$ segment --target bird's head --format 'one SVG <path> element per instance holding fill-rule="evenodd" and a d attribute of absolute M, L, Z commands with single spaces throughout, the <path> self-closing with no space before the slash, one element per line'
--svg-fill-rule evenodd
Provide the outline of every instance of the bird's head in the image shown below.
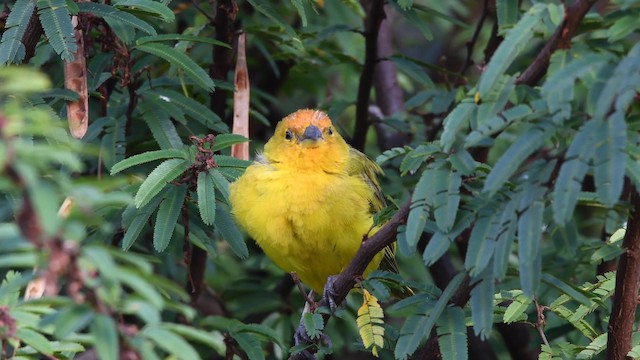
<path fill-rule="evenodd" d="M 264 152 L 268 159 L 278 162 L 298 163 L 296 166 L 305 166 L 301 163 L 305 161 L 310 165 L 328 160 L 343 162 L 348 156 L 348 145 L 336 130 L 327 114 L 317 110 L 303 109 L 290 114 L 278 123 L 274 135 L 265 146 Z"/>

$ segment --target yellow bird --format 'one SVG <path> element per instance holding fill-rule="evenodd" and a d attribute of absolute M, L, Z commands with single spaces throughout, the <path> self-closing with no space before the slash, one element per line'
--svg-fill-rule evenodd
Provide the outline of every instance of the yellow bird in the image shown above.
<path fill-rule="evenodd" d="M 230 200 L 235 219 L 259 245 L 273 262 L 287 272 L 296 272 L 301 280 L 321 295 L 328 277 L 340 273 L 348 264 L 355 254 L 364 238 L 373 234 L 373 214 L 383 208 L 384 200 L 376 175 L 382 173 L 381 168 L 362 153 L 350 147 L 338 133 L 327 115 L 321 111 L 304 109 L 285 117 L 277 126 L 274 135 L 267 143 L 262 154 L 258 154 L 255 161 L 230 188 Z M 378 267 L 384 255 L 381 251 L 365 270 L 365 275 Z"/>

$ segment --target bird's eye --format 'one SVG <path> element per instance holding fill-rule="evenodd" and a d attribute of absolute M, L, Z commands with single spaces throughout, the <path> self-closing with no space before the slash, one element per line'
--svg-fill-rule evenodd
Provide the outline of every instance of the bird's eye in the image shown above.
<path fill-rule="evenodd" d="M 291 140 L 293 138 L 293 134 L 292 134 L 291 130 L 286 130 L 285 137 L 286 140 Z"/>
<path fill-rule="evenodd" d="M 329 127 L 327 131 L 328 135 L 333 135 L 333 131 L 331 127 Z"/>

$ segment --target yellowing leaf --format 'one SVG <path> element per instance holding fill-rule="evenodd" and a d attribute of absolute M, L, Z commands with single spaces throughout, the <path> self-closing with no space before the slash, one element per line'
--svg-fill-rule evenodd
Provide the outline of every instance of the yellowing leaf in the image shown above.
<path fill-rule="evenodd" d="M 369 349 L 370 347 L 373 355 L 378 357 L 378 349 L 383 347 L 384 343 L 384 327 L 381 325 L 384 324 L 383 318 L 384 316 L 383 310 L 378 302 L 378 299 L 365 289 L 363 289 L 363 303 L 358 312 L 358 316 L 356 322 L 359 329 L 359 333 L 365 348 Z"/>

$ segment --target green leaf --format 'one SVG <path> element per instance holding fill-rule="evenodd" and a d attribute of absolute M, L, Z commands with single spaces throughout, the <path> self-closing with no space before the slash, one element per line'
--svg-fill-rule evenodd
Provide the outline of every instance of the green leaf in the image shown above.
<path fill-rule="evenodd" d="M 160 348 L 179 359 L 190 360 L 196 360 L 201 358 L 194 348 L 185 340 L 171 331 L 158 326 L 147 326 L 141 331 L 141 335 L 151 340 Z"/>
<path fill-rule="evenodd" d="M 552 204 L 554 220 L 557 224 L 562 225 L 566 223 L 573 215 L 574 209 L 578 199 L 578 196 L 582 188 L 582 181 L 588 170 L 589 164 L 593 156 L 596 145 L 595 139 L 598 131 L 602 128 L 599 121 L 595 119 L 591 119 L 578 131 L 570 145 L 564 157 L 565 158 L 556 180 L 554 190 L 552 196 L 553 200 Z"/>
<path fill-rule="evenodd" d="M 452 228 L 455 221 L 460 201 L 460 188 L 462 181 L 460 173 L 451 168 L 449 173 L 443 176 L 434 176 L 433 189 L 434 196 L 431 201 L 433 205 L 436 223 L 439 229 L 444 232 L 449 232 Z"/>
<path fill-rule="evenodd" d="M 580 78 L 591 72 L 597 72 L 601 66 L 607 62 L 608 58 L 606 55 L 598 54 L 589 54 L 585 56 L 580 56 L 574 55 L 568 51 L 562 50 L 553 54 L 549 71 L 551 75 L 547 79 L 542 88 L 542 93 L 549 109 L 551 113 L 560 112 L 556 116 L 563 120 L 571 117 L 572 103 L 575 97 L 574 93 L 575 81 Z"/>
<path fill-rule="evenodd" d="M 179 158 L 186 159 L 186 153 L 181 149 L 167 149 L 163 150 L 150 151 L 135 155 L 121 161 L 115 164 L 111 169 L 111 176 L 121 171 L 126 169 L 137 165 L 154 161 L 161 159 Z"/>
<path fill-rule="evenodd" d="M 625 167 L 626 173 L 629 178 L 636 188 L 637 191 L 640 191 L 640 162 L 631 158 L 632 157 L 627 157 L 625 163 Z"/>
<path fill-rule="evenodd" d="M 165 22 L 171 23 L 175 20 L 175 16 L 171 9 L 165 5 L 159 2 L 150 0 L 124 0 L 116 3 L 115 6 L 123 10 L 131 10 L 134 12 L 138 12 L 155 17 Z"/>
<path fill-rule="evenodd" d="M 408 318 L 400 331 L 399 337 L 395 347 L 394 354 L 397 359 L 407 359 L 409 355 L 413 354 L 423 339 L 429 336 L 434 325 L 437 320 L 443 312 L 449 301 L 454 294 L 465 279 L 465 274 L 462 272 L 456 275 L 449 283 L 436 303 L 433 305 L 427 302 L 421 304 L 414 315 Z"/>
<path fill-rule="evenodd" d="M 125 227 L 126 231 L 122 240 L 122 249 L 126 251 L 131 247 L 148 221 L 150 217 L 159 205 L 163 197 L 161 196 L 161 192 L 145 205 L 137 209 L 135 206 L 128 207 L 132 212 L 135 211 L 135 215 L 129 223 L 129 225 L 126 224 L 125 218 L 126 210 L 123 214 L 123 226 Z"/>
<path fill-rule="evenodd" d="M 168 182 L 172 181 L 182 174 L 190 166 L 189 162 L 182 159 L 169 159 L 160 164 L 151 172 L 147 178 L 141 185 L 134 199 L 136 207 L 140 208 L 145 205 L 156 195 L 163 189 Z"/>
<path fill-rule="evenodd" d="M 300 17 L 302 24 L 303 27 L 307 27 L 307 18 L 306 13 L 304 8 L 304 4 L 302 0 L 290 0 L 293 6 L 294 6 Z"/>
<path fill-rule="evenodd" d="M 529 309 L 530 304 L 533 303 L 531 299 L 523 295 L 519 295 L 514 298 L 505 311 L 503 318 L 504 323 L 510 323 L 518 321 L 522 321 L 523 316 L 526 321 L 527 316 L 525 312 Z"/>
<path fill-rule="evenodd" d="M 211 150 L 215 152 L 233 146 L 231 145 L 247 142 L 250 140 L 241 135 L 235 134 L 220 134 L 215 137 L 215 142 Z"/>
<path fill-rule="evenodd" d="M 640 24 L 637 20 L 638 16 L 638 11 L 633 11 L 628 14 L 617 20 L 607 29 L 607 37 L 609 38 L 609 42 L 613 43 L 623 39 L 628 35 L 640 29 Z"/>
<path fill-rule="evenodd" d="M 225 344 L 214 337 L 211 332 L 204 331 L 204 330 L 181 324 L 173 323 L 165 323 L 160 325 L 161 327 L 171 331 L 179 335 L 184 338 L 198 342 L 206 345 L 214 349 L 220 354 L 224 354 L 226 348 Z"/>
<path fill-rule="evenodd" d="M 281 16 L 278 11 L 277 11 L 271 6 L 271 2 L 266 1 L 262 0 L 248 0 L 249 3 L 260 13 L 264 15 L 284 30 L 286 34 L 290 36 L 292 41 L 292 45 L 298 50 L 303 50 L 303 44 L 295 31 Z"/>
<path fill-rule="evenodd" d="M 460 360 L 468 360 L 467 333 L 465 319 L 465 314 L 463 309 L 457 306 L 453 306 L 446 309 L 436 323 L 437 328 L 438 342 L 441 354 L 443 359 Z"/>
<path fill-rule="evenodd" d="M 420 18 L 417 13 L 415 7 L 404 7 L 400 6 L 394 2 L 390 3 L 395 6 L 399 13 L 405 17 L 410 23 L 418 29 L 427 41 L 433 41 L 433 35 L 431 31 L 427 25 L 429 23 Z"/>
<path fill-rule="evenodd" d="M 215 221 L 216 202 L 215 195 L 215 190 L 213 176 L 208 172 L 199 172 L 197 180 L 197 186 L 198 206 L 200 213 L 200 215 L 204 223 L 208 225 L 213 225 Z"/>
<path fill-rule="evenodd" d="M 141 101 L 138 106 L 147 125 L 151 131 L 154 138 L 162 149 L 182 148 L 183 144 L 172 121 L 171 120 L 168 113 L 158 106 L 154 106 L 153 101 Z"/>
<path fill-rule="evenodd" d="M 494 304 L 493 303 L 495 288 L 495 282 L 493 274 L 493 266 L 488 266 L 474 279 L 470 282 L 474 284 L 472 288 L 470 302 L 474 333 L 479 336 L 481 340 L 487 340 L 491 332 L 493 321 Z"/>
<path fill-rule="evenodd" d="M 87 2 L 79 2 L 77 4 L 80 12 L 87 12 L 110 21 L 113 21 L 131 27 L 135 28 L 153 36 L 157 35 L 156 30 L 146 22 L 129 13 L 116 9 L 115 7 L 99 3 Z"/>
<path fill-rule="evenodd" d="M 517 22 L 519 13 L 519 0 L 496 0 L 496 13 L 497 17 L 498 25 L 501 31 L 511 27 Z"/>
<path fill-rule="evenodd" d="M 535 31 L 542 22 L 542 17 L 545 12 L 547 5 L 541 3 L 537 3 L 530 8 L 513 28 L 508 31 L 506 36 L 494 53 L 482 74 L 479 80 L 478 89 L 481 99 L 484 99 L 520 53 L 527 47 L 534 35 Z"/>
<path fill-rule="evenodd" d="M 110 317 L 103 314 L 99 314 L 94 319 L 90 326 L 92 337 L 95 339 L 94 344 L 97 354 L 101 360 L 115 360 L 119 359 L 119 353 L 120 349 L 119 345 L 118 332 L 114 320 Z"/>
<path fill-rule="evenodd" d="M 29 20 L 34 12 L 36 3 L 31 0 L 17 0 L 13 6 L 6 20 L 5 29 L 0 42 L 0 66 L 7 64 L 14 63 L 18 64 L 24 59 L 26 52 L 23 42 L 23 38 L 29 24 Z"/>
<path fill-rule="evenodd" d="M 410 147 L 406 146 L 404 147 L 395 147 L 391 149 L 387 150 L 386 150 L 376 158 L 376 163 L 380 164 L 381 165 L 390 160 L 399 156 L 401 156 L 407 154 L 411 149 Z"/>
<path fill-rule="evenodd" d="M 186 115 L 207 127 L 221 133 L 225 133 L 229 132 L 228 126 L 221 120 L 219 116 L 212 111 L 207 107 L 195 100 L 177 92 L 165 89 L 154 91 L 149 91 L 144 94 L 150 96 L 154 96 L 165 101 L 168 101 L 177 106 L 184 111 Z"/>
<path fill-rule="evenodd" d="M 159 285 L 158 282 L 151 282 L 153 275 L 141 273 L 136 271 L 133 271 L 128 269 L 118 268 L 115 272 L 115 278 L 128 286 L 136 295 L 141 297 L 157 309 L 162 309 L 165 305 L 164 296 L 158 291 L 163 290 Z"/>
<path fill-rule="evenodd" d="M 230 183 L 217 169 L 213 168 L 209 170 L 209 174 L 213 181 L 215 187 L 222 196 L 227 204 L 229 204 L 229 189 Z"/>
<path fill-rule="evenodd" d="M 477 220 L 470 235 L 468 249 L 465 259 L 465 267 L 469 272 L 471 276 L 477 276 L 486 268 L 493 256 L 497 241 L 496 237 L 499 235 L 501 214 L 494 206 L 490 205 L 481 210 Z"/>
<path fill-rule="evenodd" d="M 101 144 L 101 148 L 104 163 L 107 168 L 111 168 L 116 162 L 123 160 L 126 148 L 125 133 L 125 127 L 126 119 L 123 117 L 116 118 L 107 116 L 105 126 L 105 132 L 102 138 Z"/>
<path fill-rule="evenodd" d="M 596 338 L 581 351 L 576 357 L 576 359 L 592 359 L 596 355 L 600 353 L 607 348 L 607 344 L 608 334 L 606 331 L 605 333 L 601 334 Z"/>
<path fill-rule="evenodd" d="M 308 312 L 303 314 L 303 322 L 308 336 L 312 339 L 318 339 L 322 335 L 324 327 L 324 322 L 321 314 Z"/>
<path fill-rule="evenodd" d="M 162 34 L 154 36 L 147 36 L 136 39 L 136 44 L 139 45 L 151 42 L 170 41 L 185 41 L 203 43 L 219 46 L 231 49 L 230 45 L 221 41 L 207 37 L 201 36 L 192 35 L 184 34 Z"/>
<path fill-rule="evenodd" d="M 503 210 L 499 222 L 502 228 L 496 242 L 493 259 L 494 270 L 493 271 L 494 277 L 501 280 L 506 274 L 508 264 L 511 253 L 511 247 L 515 237 L 517 223 L 516 206 L 519 199 L 510 199 Z"/>
<path fill-rule="evenodd" d="M 532 113 L 531 108 L 525 104 L 520 104 L 506 110 L 499 114 L 485 121 L 467 135 L 464 144 L 465 148 L 469 148 L 475 146 L 481 141 L 501 131 L 517 121 L 522 119 Z"/>
<path fill-rule="evenodd" d="M 77 306 L 73 306 L 61 309 L 55 316 L 54 329 L 54 336 L 58 339 L 64 339 L 70 334 L 84 329 L 87 325 L 93 321 L 95 314 L 90 307 L 79 305 Z"/>
<path fill-rule="evenodd" d="M 633 100 L 637 90 L 637 84 L 640 83 L 640 43 L 636 43 L 626 56 L 622 59 L 616 67 L 612 76 L 609 77 L 597 100 L 594 117 L 598 119 L 604 119 L 612 110 L 619 113 L 624 114 L 628 106 Z"/>
<path fill-rule="evenodd" d="M 161 57 L 184 72 L 196 84 L 202 88 L 210 92 L 214 90 L 215 85 L 213 81 L 205 71 L 188 56 L 186 54 L 166 45 L 157 43 L 144 43 L 146 44 L 137 45 L 136 49 Z"/>
<path fill-rule="evenodd" d="M 627 132 L 624 112 L 615 112 L 605 121 L 600 122 L 600 128 L 595 134 L 595 141 L 597 145 L 593 159 L 595 185 L 598 198 L 605 206 L 612 207 L 618 200 L 622 192 L 625 172 Z"/>
<path fill-rule="evenodd" d="M 456 135 L 459 134 L 461 129 L 467 124 L 473 113 L 477 109 L 477 105 L 471 101 L 463 101 L 443 120 L 444 128 L 441 138 L 441 142 L 444 152 L 449 152 L 453 146 L 456 139 Z"/>
<path fill-rule="evenodd" d="M 25 343 L 33 348 L 40 353 L 51 356 L 53 354 L 53 350 L 51 342 L 43 335 L 41 333 L 37 332 L 32 329 L 24 327 L 18 327 L 15 335 L 19 339 Z"/>
<path fill-rule="evenodd" d="M 187 189 L 185 185 L 179 186 L 172 186 L 167 193 L 158 210 L 154 229 L 153 240 L 153 244 L 156 251 L 161 252 L 165 250 L 171 239 L 186 196 Z"/>
<path fill-rule="evenodd" d="M 582 304 L 587 307 L 591 307 L 593 304 L 592 302 L 582 291 L 578 290 L 571 285 L 559 279 L 548 273 L 544 273 L 542 276 L 542 280 L 546 283 L 554 287 L 567 295 L 572 299 Z"/>
<path fill-rule="evenodd" d="M 470 212 L 462 210 L 459 215 L 453 228 L 449 233 L 445 233 L 439 230 L 436 230 L 431 238 L 424 251 L 423 256 L 423 260 L 426 265 L 430 266 L 436 262 L 449 248 L 455 239 L 465 230 L 470 226 L 473 220 L 475 220 L 473 214 Z"/>
<path fill-rule="evenodd" d="M 498 160 L 494 167 L 488 175 L 484 185 L 483 192 L 487 193 L 491 195 L 495 194 L 513 174 L 519 168 L 520 164 L 524 161 L 546 141 L 553 133 L 553 127 L 546 123 L 542 123 L 533 127 L 519 136 L 516 140 L 505 152 Z"/>
<path fill-rule="evenodd" d="M 411 200 L 411 208 L 407 220 L 404 241 L 406 246 L 400 248 L 402 252 L 403 248 L 411 251 L 411 253 L 402 255 L 408 256 L 415 251 L 416 246 L 425 226 L 429 213 L 429 209 L 427 205 L 427 200 L 430 190 L 432 178 L 438 175 L 445 175 L 442 173 L 434 174 L 428 167 L 422 174 L 413 192 Z"/>
<path fill-rule="evenodd" d="M 540 244 L 542 240 L 542 230 L 543 222 L 544 202 L 540 200 L 534 200 L 519 218 L 518 225 L 518 242 L 519 266 L 520 278 L 522 289 L 527 297 L 534 298 L 539 283 L 540 275 L 540 263 L 541 259 L 540 248 Z"/>
<path fill-rule="evenodd" d="M 44 31 L 51 45 L 58 55 L 65 61 L 71 61 L 75 58 L 73 54 L 77 51 L 77 46 L 70 14 L 65 0 L 37 0 L 38 15 Z"/>
<path fill-rule="evenodd" d="M 241 258 L 245 258 L 249 256 L 248 249 L 241 233 L 227 210 L 222 206 L 216 206 L 215 224 L 215 228 L 227 242 L 236 255 Z"/>
<path fill-rule="evenodd" d="M 240 346 L 242 350 L 246 353 L 248 358 L 252 360 L 265 360 L 265 355 L 260 342 L 256 339 L 255 335 L 249 333 L 243 332 L 237 332 L 233 331 L 229 333 L 237 342 Z"/>

